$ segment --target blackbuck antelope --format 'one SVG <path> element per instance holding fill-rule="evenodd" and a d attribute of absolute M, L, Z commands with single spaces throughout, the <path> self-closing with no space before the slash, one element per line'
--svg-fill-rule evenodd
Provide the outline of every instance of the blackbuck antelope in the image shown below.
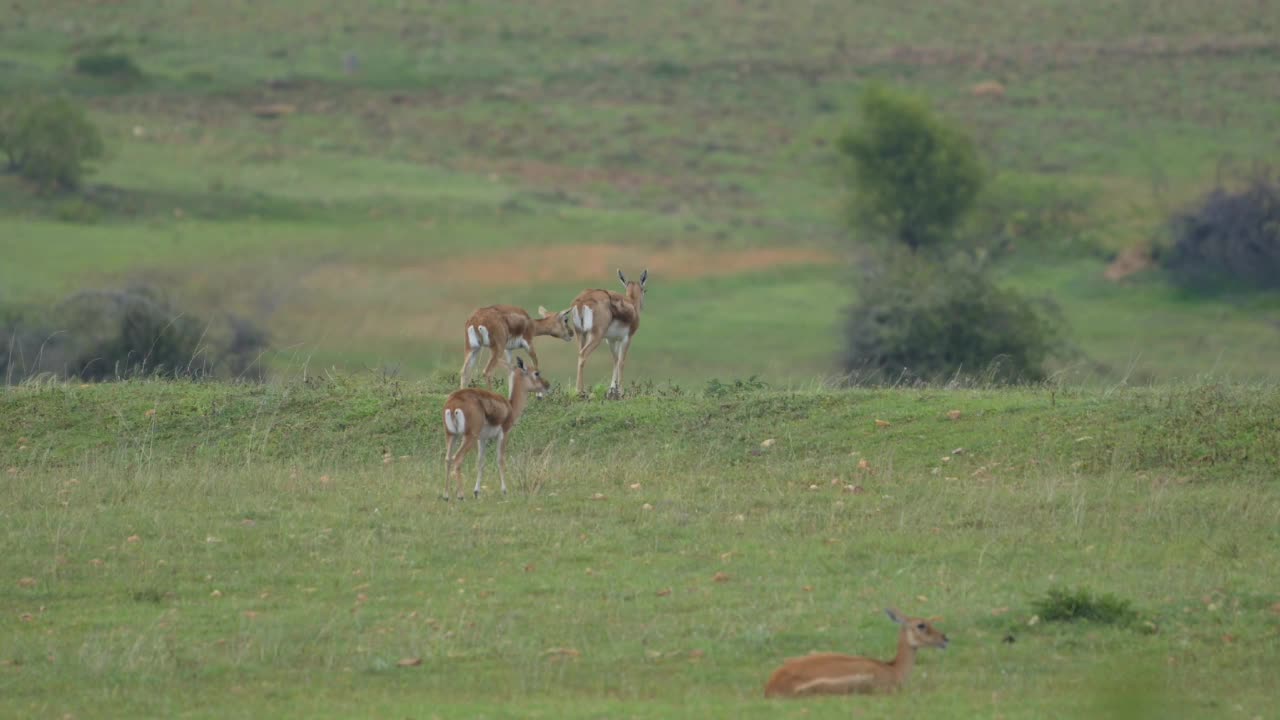
<path fill-rule="evenodd" d="M 447 440 L 445 460 L 446 475 L 443 500 L 450 500 L 449 485 L 450 473 L 456 480 L 456 494 L 459 499 L 463 498 L 462 489 L 461 466 L 466 455 L 473 447 L 477 447 L 477 478 L 473 493 L 475 497 L 479 497 L 484 464 L 485 442 L 497 439 L 497 460 L 502 493 L 506 494 L 504 450 L 510 435 L 526 407 L 529 393 L 534 392 L 540 397 L 550 388 L 536 368 L 527 368 L 522 358 L 517 358 L 509 380 L 509 398 L 487 390 L 467 388 L 454 391 L 446 400 L 443 416 Z M 455 454 L 454 445 L 460 440 L 460 446 Z"/>
<path fill-rule="evenodd" d="M 914 667 L 916 649 L 924 647 L 947 648 L 948 637 L 933 627 L 928 620 L 904 616 L 892 609 L 886 609 L 891 620 L 900 625 L 897 654 L 893 660 L 885 662 L 865 657 L 831 653 L 813 654 L 803 657 L 789 659 L 771 675 L 765 687 L 765 697 L 794 697 L 822 694 L 842 694 L 898 691 Z"/>
<path fill-rule="evenodd" d="M 607 341 L 614 360 L 614 366 L 609 393 L 610 397 L 620 397 L 622 392 L 623 374 L 627 353 L 632 339 L 638 330 L 644 302 L 647 270 L 643 271 L 639 281 L 628 281 L 620 269 L 617 274 L 625 289 L 625 295 L 602 289 L 590 289 L 582 291 L 573 301 L 569 310 L 579 344 L 576 385 L 578 395 L 584 394 L 583 372 L 587 358 L 602 341 Z"/>
<path fill-rule="evenodd" d="M 464 347 L 465 359 L 460 375 L 460 387 L 467 387 L 471 374 L 483 348 L 490 348 L 491 356 L 482 374 L 487 385 L 492 386 L 492 374 L 501 357 L 505 357 L 507 369 L 511 369 L 512 351 L 522 348 L 528 352 L 535 367 L 539 367 L 539 360 L 533 348 L 533 339 L 537 336 L 550 336 L 569 341 L 574 335 L 567 310 L 559 313 L 550 312 L 544 307 L 539 307 L 539 318 L 533 319 L 523 308 L 507 305 L 496 305 L 478 309 L 472 313 L 465 325 Z"/>

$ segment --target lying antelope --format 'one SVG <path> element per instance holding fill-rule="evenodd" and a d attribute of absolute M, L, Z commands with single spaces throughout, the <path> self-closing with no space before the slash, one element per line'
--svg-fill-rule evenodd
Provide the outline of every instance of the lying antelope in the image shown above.
<path fill-rule="evenodd" d="M 590 289 L 582 291 L 572 302 L 569 311 L 579 342 L 576 387 L 578 395 L 584 394 L 583 372 L 587 357 L 595 350 L 602 340 L 607 341 L 614 360 L 614 367 L 609 393 L 609 397 L 620 397 L 626 356 L 631 341 L 638 329 L 644 301 L 647 270 L 643 271 L 639 281 L 628 281 L 620 269 L 617 274 L 625 289 L 625 295 L 602 289 Z"/>
<path fill-rule="evenodd" d="M 492 355 L 482 373 L 487 385 L 492 386 L 492 374 L 501 357 L 505 356 L 507 369 L 511 368 L 512 350 L 525 349 L 536 367 L 540 364 L 537 355 L 533 348 L 533 339 L 537 336 L 550 336 L 569 341 L 574 335 L 567 310 L 559 313 L 550 312 L 544 307 L 539 307 L 540 318 L 534 319 L 522 308 L 508 305 L 496 305 L 477 309 L 466 321 L 464 343 L 465 359 L 460 375 L 460 387 L 467 387 L 471 374 L 482 350 L 489 347 Z"/>
<path fill-rule="evenodd" d="M 948 643 L 947 636 L 933 627 L 928 620 L 904 616 L 892 609 L 885 609 L 891 620 L 900 625 L 897 654 L 893 660 L 885 662 L 865 657 L 831 653 L 820 653 L 786 660 L 770 677 L 765 687 L 765 697 L 793 697 L 822 694 L 841 694 L 898 691 L 913 668 L 916 650 L 923 647 L 934 647 L 945 649 Z"/>
<path fill-rule="evenodd" d="M 449 500 L 449 474 L 456 478 L 457 498 L 462 499 L 461 465 L 468 451 L 477 446 L 477 478 L 473 493 L 478 499 L 483 475 L 485 442 L 497 439 L 497 458 L 502 493 L 506 494 L 504 450 L 511 433 L 527 405 L 529 392 L 536 392 L 539 398 L 550 388 L 536 368 L 527 368 L 522 358 L 518 357 L 509 379 L 509 398 L 487 390 L 470 388 L 454 391 L 446 400 L 443 415 L 447 440 L 445 462 L 446 468 L 444 500 Z M 455 455 L 454 446 L 460 438 L 462 442 Z"/>

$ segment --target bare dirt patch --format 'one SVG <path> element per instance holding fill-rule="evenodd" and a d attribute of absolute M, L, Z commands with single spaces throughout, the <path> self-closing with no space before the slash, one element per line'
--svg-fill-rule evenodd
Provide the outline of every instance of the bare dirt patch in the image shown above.
<path fill-rule="evenodd" d="M 489 286 L 575 282 L 614 285 L 617 268 L 636 273 L 645 268 L 655 277 L 683 279 L 729 275 L 763 270 L 779 266 L 826 263 L 833 259 L 830 253 L 814 249 L 760 248 L 724 251 L 702 248 L 678 248 L 655 250 L 606 244 L 594 244 L 528 248 L 502 252 L 465 256 L 400 268 L 392 273 L 398 278 L 414 275 L 424 282 Z"/>
<path fill-rule="evenodd" d="M 328 328 L 347 337 L 431 340 L 453 340 L 468 312 L 477 306 L 506 301 L 510 287 L 574 284 L 583 287 L 616 288 L 618 268 L 633 276 L 648 268 L 652 283 L 764 271 L 776 267 L 829 263 L 836 260 L 834 254 L 817 249 L 759 248 L 720 251 L 712 248 L 672 248 L 660 250 L 609 244 L 534 247 L 507 251 L 482 253 L 387 267 L 338 260 L 312 269 L 300 280 L 301 302 L 313 311 L 321 309 Z M 565 306 L 572 297 L 548 297 L 544 302 L 549 307 Z"/>

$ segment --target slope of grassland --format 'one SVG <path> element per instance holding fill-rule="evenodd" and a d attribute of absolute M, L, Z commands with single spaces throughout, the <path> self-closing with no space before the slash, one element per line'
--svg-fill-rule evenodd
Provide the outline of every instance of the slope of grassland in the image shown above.
<path fill-rule="evenodd" d="M 433 384 L 323 376 L 262 386 L 137 382 L 108 385 L 28 385 L 0 395 L 0 680 L 3 716 L 334 717 L 399 715 L 453 717 L 977 717 L 1268 717 L 1273 707 L 1280 611 L 1274 568 L 1280 560 L 1280 394 L 1274 386 L 1194 385 L 1133 389 L 885 390 L 768 389 L 745 383 L 642 387 L 623 402 L 578 401 L 557 394 L 533 404 L 511 442 L 508 497 L 498 497 L 492 465 L 480 501 L 440 502 L 443 441 L 436 417 L 448 388 Z M 781 659 L 818 649 L 891 655 L 894 629 L 880 612 L 885 605 L 941 618 L 954 646 L 922 656 L 907 692 L 897 697 L 765 702 L 761 683 Z M 1115 595 L 1134 604 L 1135 620 L 1126 625 L 1040 623 L 1032 603 L 1060 585 Z"/>

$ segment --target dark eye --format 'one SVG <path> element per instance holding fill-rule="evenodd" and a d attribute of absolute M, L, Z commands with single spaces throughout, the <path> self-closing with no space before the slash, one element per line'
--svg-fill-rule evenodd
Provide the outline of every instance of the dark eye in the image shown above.
<path fill-rule="evenodd" d="M 920 623 L 917 625 L 917 629 L 922 630 L 926 630 L 926 626 L 924 623 Z"/>

